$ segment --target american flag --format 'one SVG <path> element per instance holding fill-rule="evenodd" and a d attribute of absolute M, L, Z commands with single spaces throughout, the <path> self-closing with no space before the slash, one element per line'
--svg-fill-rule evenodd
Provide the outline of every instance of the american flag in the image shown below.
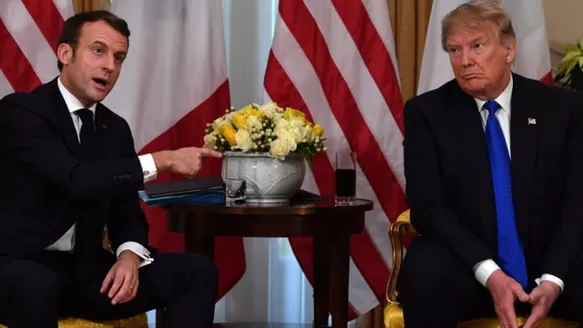
<path fill-rule="evenodd" d="M 366 232 L 352 237 L 349 285 L 349 317 L 353 318 L 370 310 L 382 303 L 391 267 L 391 247 L 387 232 L 388 225 L 407 207 L 404 198 L 405 179 L 403 169 L 402 143 L 403 139 L 403 102 L 400 91 L 393 37 L 386 0 L 280 0 L 274 40 L 269 56 L 264 85 L 269 98 L 281 105 L 301 109 L 312 120 L 322 125 L 326 131 L 328 152 L 326 156 L 318 156 L 314 159 L 313 170 L 306 177 L 303 189 L 330 195 L 334 194 L 334 155 L 337 150 L 350 149 L 357 153 L 357 196 L 375 201 L 375 209 L 366 215 Z M 312 281 L 311 239 L 291 238 L 290 241 L 295 254 L 308 279 Z"/>
<path fill-rule="evenodd" d="M 58 75 L 56 50 L 57 50 L 59 35 L 65 19 L 72 15 L 73 11 L 71 0 L 5 0 L 0 2 L 0 44 L 2 49 L 0 59 L 0 97 L 15 91 L 30 91 L 40 84 L 51 80 Z"/>

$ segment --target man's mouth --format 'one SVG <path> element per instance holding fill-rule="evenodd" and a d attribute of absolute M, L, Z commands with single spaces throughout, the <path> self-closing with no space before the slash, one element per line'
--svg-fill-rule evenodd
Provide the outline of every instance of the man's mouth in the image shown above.
<path fill-rule="evenodd" d="M 107 85 L 107 80 L 102 78 L 93 78 L 93 81 L 97 84 L 103 87 L 104 89 Z"/>

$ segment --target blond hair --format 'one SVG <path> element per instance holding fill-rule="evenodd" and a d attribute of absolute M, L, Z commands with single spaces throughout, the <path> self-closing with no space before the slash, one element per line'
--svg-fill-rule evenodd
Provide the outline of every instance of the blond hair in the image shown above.
<path fill-rule="evenodd" d="M 504 40 L 508 38 L 515 39 L 515 33 L 509 15 L 502 5 L 496 0 L 473 0 L 459 6 L 444 17 L 442 21 L 442 48 L 447 52 L 447 39 L 455 26 L 474 27 L 485 22 L 493 23 L 497 28 L 500 41 Z"/>

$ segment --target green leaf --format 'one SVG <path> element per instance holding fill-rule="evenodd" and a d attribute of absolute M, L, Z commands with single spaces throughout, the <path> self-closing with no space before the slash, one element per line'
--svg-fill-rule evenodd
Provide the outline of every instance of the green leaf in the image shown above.
<path fill-rule="evenodd" d="M 575 59 L 582 55 L 582 53 L 581 49 L 577 49 L 572 51 L 567 52 L 565 56 L 562 58 L 561 62 L 565 63 L 566 62 L 570 62 L 570 61 Z"/>
<path fill-rule="evenodd" d="M 580 45 L 579 43 L 577 44 L 569 44 L 565 45 L 565 53 L 567 53 L 574 50 L 579 49 L 580 49 Z"/>

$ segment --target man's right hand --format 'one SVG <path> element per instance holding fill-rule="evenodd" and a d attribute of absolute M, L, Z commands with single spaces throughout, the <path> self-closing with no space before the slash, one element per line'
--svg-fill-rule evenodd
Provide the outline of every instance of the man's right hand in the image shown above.
<path fill-rule="evenodd" d="M 508 276 L 502 271 L 498 269 L 491 274 L 486 283 L 486 288 L 489 290 L 494 302 L 495 309 L 502 328 L 518 328 L 514 305 L 515 300 L 518 299 L 523 302 L 528 302 L 529 298 L 528 294 L 523 289 L 521 285 L 515 280 Z"/>
<path fill-rule="evenodd" d="M 158 173 L 169 171 L 173 173 L 183 175 L 189 177 L 194 177 L 201 168 L 203 159 L 206 157 L 222 158 L 222 154 L 219 152 L 205 148 L 189 147 L 188 147 L 170 151 L 161 151 L 152 154 Z"/>

